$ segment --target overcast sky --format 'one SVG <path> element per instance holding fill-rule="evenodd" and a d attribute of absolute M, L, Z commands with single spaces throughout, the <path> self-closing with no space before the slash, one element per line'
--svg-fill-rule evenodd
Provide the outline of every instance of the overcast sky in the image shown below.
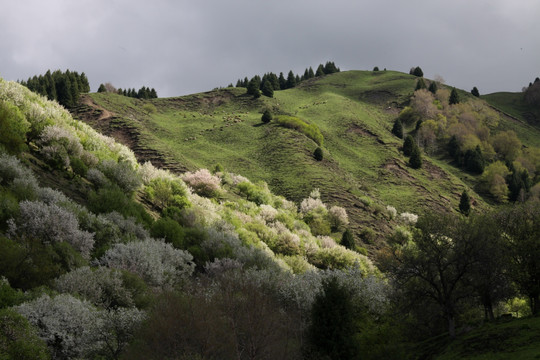
<path fill-rule="evenodd" d="M 190 94 L 233 83 L 238 79 L 268 72 L 286 73 L 290 70 L 302 74 L 305 68 L 332 60 L 343 70 L 371 70 L 374 66 L 407 72 L 413 66 L 421 66 L 426 77 L 442 76 L 448 84 L 468 90 L 477 85 L 481 93 L 500 91 L 518 91 L 540 74 L 540 0 L 242 0 L 0 0 L 0 76 L 8 80 L 26 79 L 30 76 L 45 73 L 47 69 L 69 69 L 87 74 L 94 92 L 101 83 L 110 82 L 117 87 L 126 88 L 154 87 L 160 97 Z"/>

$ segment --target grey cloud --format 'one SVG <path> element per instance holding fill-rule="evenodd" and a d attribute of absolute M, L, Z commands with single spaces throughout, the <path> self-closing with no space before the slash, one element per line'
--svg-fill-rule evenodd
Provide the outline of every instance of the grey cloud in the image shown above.
<path fill-rule="evenodd" d="M 94 91 L 100 83 L 109 81 L 118 87 L 139 87 L 143 85 L 155 87 L 160 96 L 172 96 L 204 91 L 264 72 L 303 72 L 304 68 L 332 59 L 343 69 L 371 69 L 374 65 L 407 72 L 411 66 L 421 65 L 427 77 L 442 75 L 449 84 L 468 90 L 477 85 L 482 93 L 498 91 L 516 91 L 540 74 L 538 63 L 540 48 L 537 36 L 540 32 L 540 23 L 535 19 L 540 13 L 540 3 L 533 0 L 486 0 L 470 1 L 412 0 L 350 1 L 294 0 L 260 1 L 256 0 L 154 1 L 59 0 L 51 1 L 28 0 L 24 1 L 6 1 L 0 14 L 0 75 L 9 80 L 23 79 L 50 69 L 70 69 L 87 73 Z"/>

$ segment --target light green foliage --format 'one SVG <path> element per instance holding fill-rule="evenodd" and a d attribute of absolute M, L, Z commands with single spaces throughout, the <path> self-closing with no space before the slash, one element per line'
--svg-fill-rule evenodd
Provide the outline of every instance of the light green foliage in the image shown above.
<path fill-rule="evenodd" d="M 508 169 L 505 164 L 500 161 L 498 161 L 489 165 L 484 171 L 481 177 L 482 186 L 484 190 L 488 192 L 499 202 L 505 202 L 508 198 L 508 187 L 505 178 L 511 173 Z"/>
<path fill-rule="evenodd" d="M 280 115 L 275 117 L 275 120 L 279 125 L 299 131 L 314 141 L 320 146 L 323 146 L 324 138 L 319 129 L 317 125 L 308 123 L 300 118 L 292 116 Z"/>
<path fill-rule="evenodd" d="M 24 149 L 27 133 L 30 129 L 30 125 L 21 112 L 17 107 L 5 101 L 0 100 L 0 144 L 5 146 L 9 152 L 17 153 Z"/>
<path fill-rule="evenodd" d="M 245 196 L 246 196 L 247 200 L 254 202 L 258 205 L 265 204 L 272 204 L 272 198 L 267 186 L 264 182 L 257 185 L 250 182 L 242 182 L 237 185 L 238 190 Z"/>

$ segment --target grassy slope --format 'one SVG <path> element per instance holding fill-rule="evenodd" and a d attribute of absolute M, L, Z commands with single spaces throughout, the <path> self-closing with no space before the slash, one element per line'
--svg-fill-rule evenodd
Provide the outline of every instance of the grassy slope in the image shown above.
<path fill-rule="evenodd" d="M 438 360 L 457 360 L 466 359 L 471 360 L 536 359 L 540 358 L 540 347 L 538 341 L 540 337 L 540 318 L 524 318 L 492 324 L 486 324 L 465 334 L 460 335 L 453 341 L 449 342 L 447 336 L 443 335 L 422 343 L 419 348 L 422 358 L 430 358 Z"/>
<path fill-rule="evenodd" d="M 524 145 L 540 147 L 540 112 L 529 105 L 524 100 L 523 93 L 500 92 L 492 94 L 483 95 L 482 99 L 486 100 L 490 105 L 504 113 L 505 120 L 501 125 L 502 129 L 515 130 Z"/>
<path fill-rule="evenodd" d="M 219 162 L 229 171 L 243 175 L 253 180 L 265 180 L 273 191 L 297 202 L 308 195 L 313 188 L 320 188 L 324 201 L 346 206 L 357 234 L 363 227 L 371 227 L 382 233 L 388 229 L 388 222 L 374 212 L 374 204 L 395 206 L 398 211 L 419 213 L 434 208 L 457 208 L 460 194 L 465 187 L 474 185 L 474 178 L 449 165 L 445 159 L 425 159 L 423 169 L 413 170 L 406 165 L 407 159 L 397 150 L 402 141 L 390 134 L 392 123 L 400 109 L 408 100 L 415 86 L 415 76 L 397 72 L 348 71 L 306 81 L 296 88 L 276 92 L 273 99 L 264 97 L 254 100 L 244 94 L 246 89 L 231 88 L 176 98 L 167 98 L 144 101 L 111 94 L 91 94 L 92 101 L 116 115 L 105 125 L 105 131 L 138 148 L 135 152 L 158 151 L 166 164 L 180 164 L 179 170 L 194 169 L 201 167 L 212 168 Z M 315 161 L 312 154 L 317 145 L 310 139 L 294 130 L 284 128 L 272 123 L 264 125 L 259 121 L 264 108 L 271 108 L 273 112 L 297 116 L 318 126 L 324 136 L 325 159 L 321 162 Z M 502 126 L 514 126 L 521 137 L 529 133 L 526 124 L 502 120 Z M 469 190 L 480 209 L 488 206 L 474 191 Z M 143 111 L 146 103 L 151 103 L 158 109 L 154 114 Z M 532 144 L 540 140 L 536 132 L 527 142 Z M 136 136 L 126 136 L 125 129 L 132 129 Z"/>

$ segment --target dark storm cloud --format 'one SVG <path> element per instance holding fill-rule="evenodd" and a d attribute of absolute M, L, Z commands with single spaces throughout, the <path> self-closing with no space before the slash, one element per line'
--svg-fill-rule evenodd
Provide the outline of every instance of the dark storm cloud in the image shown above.
<path fill-rule="evenodd" d="M 3 2 L 0 17 L 0 75 L 9 80 L 21 79 L 53 69 L 69 69 L 87 73 L 94 91 L 100 83 L 109 81 L 119 88 L 145 86 L 155 87 L 160 96 L 171 96 L 209 90 L 218 86 L 224 86 L 241 78 L 270 71 L 301 73 L 307 67 L 331 60 L 343 69 L 370 69 L 374 66 L 403 71 L 420 64 L 427 77 L 442 75 L 448 83 L 468 90 L 476 85 L 483 93 L 497 91 L 516 91 L 540 74 L 540 43 L 538 39 L 540 24 L 536 19 L 540 13 L 540 2 L 533 0 L 448 1 L 428 0 L 336 1 L 302 0 L 259 1 L 255 0 L 149 1 L 81 1 L 59 0 L 54 1 L 23 0 Z"/>

